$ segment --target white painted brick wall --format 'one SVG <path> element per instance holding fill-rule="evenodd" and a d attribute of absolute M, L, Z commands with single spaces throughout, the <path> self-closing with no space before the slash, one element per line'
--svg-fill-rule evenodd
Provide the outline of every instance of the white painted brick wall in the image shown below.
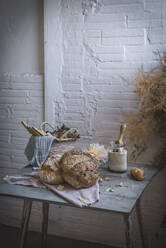
<path fill-rule="evenodd" d="M 1 73 L 0 78 L 0 148 L 0 160 L 1 162 L 0 167 L 18 168 L 22 168 L 27 162 L 27 161 L 24 155 L 24 150 L 30 136 L 21 123 L 22 119 L 30 125 L 36 125 L 38 128 L 43 119 L 43 76 L 39 75 L 21 75 L 17 76 L 9 74 L 10 75 L 2 75 Z"/>
<path fill-rule="evenodd" d="M 81 0 L 67 1 L 51 1 L 54 5 L 49 14 L 55 18 L 46 32 L 49 38 L 44 45 L 48 46 L 50 61 L 45 58 L 47 68 L 45 72 L 46 86 L 46 115 L 48 121 L 57 124 L 64 122 L 68 125 L 78 127 L 82 135 L 91 137 L 106 144 L 112 139 L 117 138 L 120 123 L 123 119 L 120 111 L 126 110 L 134 111 L 137 103 L 137 97 L 133 92 L 134 88 L 132 84 L 129 86 L 121 80 L 121 75 L 125 76 L 131 81 L 138 67 L 143 64 L 146 69 L 156 64 L 156 59 L 153 52 L 158 49 L 163 53 L 166 49 L 166 0 L 98 0 L 100 8 L 92 13 L 89 0 L 85 0 L 87 8 L 83 7 Z M 23 153 L 26 144 L 30 136 L 20 123 L 22 119 L 38 127 L 43 118 L 43 76 L 20 76 L 11 75 L 5 76 L 1 74 L 0 79 L 0 154 L 2 172 L 4 167 L 17 168 L 22 167 L 26 161 Z M 151 248 L 166 247 L 158 242 L 164 239 L 165 231 L 161 227 L 166 205 L 164 197 L 165 193 L 165 175 L 162 171 L 143 195 L 144 228 Z M 1 204 L 2 212 L 1 219 L 3 223 L 20 224 L 15 213 L 20 213 L 20 207 L 16 208 L 13 202 Z M 64 212 L 59 209 L 58 215 L 54 210 L 55 223 L 52 224 L 52 230 L 58 230 L 59 235 L 63 234 L 58 226 L 66 227 L 66 222 L 61 219 L 57 225 L 58 216 L 64 216 Z M 87 227 L 83 224 L 80 238 L 86 238 Z M 75 232 L 66 228 L 65 236 L 75 237 Z M 32 219 L 32 227 L 40 226 L 39 220 L 37 222 Z M 83 218 L 78 209 L 78 221 Z M 121 230 L 121 226 L 115 223 L 116 230 Z M 108 231 L 108 241 L 113 240 Z M 104 242 L 104 238 L 99 236 L 100 241 Z M 97 226 L 97 219 L 93 225 Z M 94 231 L 95 239 L 98 237 Z M 120 238 L 117 237 L 117 244 Z M 66 213 L 69 213 L 67 208 Z"/>
<path fill-rule="evenodd" d="M 119 127 L 121 122 L 123 122 L 122 111 L 135 111 L 138 99 L 134 92 L 133 79 L 138 68 L 143 65 L 146 71 L 156 64 L 156 58 L 152 52 L 158 50 L 162 53 L 166 51 L 166 0 L 161 0 L 157 1 L 153 0 L 100 0 L 96 1 L 84 0 L 85 1 L 78 0 L 70 1 L 64 0 L 61 6 L 61 1 L 57 1 L 61 10 L 52 13 L 52 9 L 56 9 L 57 4 L 52 1 L 46 0 L 46 27 L 45 38 L 47 42 L 46 51 L 46 68 L 52 66 L 51 71 L 46 71 L 46 116 L 49 121 L 59 125 L 63 122 L 70 126 L 79 128 L 81 135 L 90 137 L 98 142 L 107 144 L 111 139 L 115 139 L 119 134 Z M 161 224 L 165 211 L 166 203 L 162 196 L 164 196 L 163 183 L 164 174 L 162 173 L 146 191 L 143 198 L 142 206 L 142 210 L 144 218 L 144 231 L 150 248 L 165 247 L 165 230 L 161 228 Z M 97 2 L 97 10 L 92 10 L 90 6 L 92 2 Z M 118 232 L 123 232 L 121 226 L 116 223 L 115 227 Z M 129 85 L 121 79 L 121 75 L 130 81 Z M 139 237 L 137 237 L 135 246 L 140 248 Z M 61 31 L 53 36 L 54 30 L 58 30 L 61 26 Z M 50 115 L 52 105 L 55 115 Z M 58 48 L 52 49 L 58 41 Z M 87 230 L 83 229 L 82 233 L 83 237 Z M 112 244 L 113 239 L 110 235 L 110 243 Z M 55 63 L 58 69 L 55 72 Z M 97 240 L 99 235 L 95 235 Z M 58 90 L 53 91 L 54 87 Z M 103 226 L 106 232 L 106 226 Z"/>
<path fill-rule="evenodd" d="M 60 72 L 62 87 L 58 94 L 61 100 L 61 106 L 60 110 L 54 106 L 59 113 L 55 118 L 49 117 L 52 122 L 59 124 L 64 121 L 71 126 L 74 125 L 81 128 L 81 134 L 85 136 L 89 135 L 94 139 L 106 144 L 112 139 L 117 138 L 120 124 L 123 120 L 121 112 L 134 110 L 137 106 L 137 97 L 133 94 L 134 87 L 132 83 L 137 69 L 142 65 L 147 70 L 156 64 L 156 58 L 152 51 L 158 50 L 163 53 L 166 48 L 166 30 L 165 21 L 166 5 L 164 0 L 155 1 L 141 0 L 122 0 L 78 1 L 65 1 L 60 5 L 61 11 L 61 16 L 58 25 L 61 25 L 61 37 L 58 43 L 63 43 L 60 60 L 64 62 Z M 124 77 L 130 81 L 131 85 L 127 86 L 121 77 Z M 49 105 L 58 97 L 56 92 L 55 96 L 51 93 L 53 95 Z M 54 42 L 52 36 L 48 40 L 53 47 Z M 48 81 L 48 95 L 52 90 L 52 86 L 50 86 Z M 132 94 L 132 101 L 130 98 Z"/>

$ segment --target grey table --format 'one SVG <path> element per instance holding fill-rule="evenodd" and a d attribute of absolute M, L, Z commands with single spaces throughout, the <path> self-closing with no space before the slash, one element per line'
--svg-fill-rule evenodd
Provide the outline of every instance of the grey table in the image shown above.
<path fill-rule="evenodd" d="M 136 166 L 136 164 L 128 164 L 128 172 L 121 174 L 117 173 L 113 173 L 107 170 L 107 168 L 102 168 L 100 173 L 102 178 L 111 177 L 111 181 L 103 181 L 100 185 L 100 200 L 94 204 L 88 207 L 89 211 L 93 211 L 93 210 L 113 212 L 117 214 L 123 214 L 126 227 L 126 243 L 127 247 L 132 247 L 131 230 L 132 223 L 131 222 L 131 214 L 135 206 L 138 216 L 138 220 L 140 228 L 140 232 L 144 246 L 144 241 L 142 225 L 142 220 L 140 210 L 140 199 L 141 195 L 146 187 L 152 179 L 152 178 L 159 170 L 149 165 L 148 166 L 144 165 L 138 167 L 144 168 L 146 176 L 145 180 L 140 182 L 133 180 L 130 176 L 129 170 L 132 166 Z M 0 196 L 7 196 L 24 199 L 22 219 L 21 227 L 20 232 L 20 239 L 19 246 L 20 248 L 24 247 L 26 231 L 27 231 L 30 214 L 31 213 L 32 201 L 41 201 L 43 205 L 43 211 L 42 234 L 42 248 L 46 247 L 47 239 L 48 211 L 49 213 L 49 203 L 58 204 L 68 206 L 72 206 L 72 205 L 50 191 L 46 189 L 42 189 L 8 184 L 1 179 L 0 182 Z M 30 169 L 26 168 L 21 170 L 18 170 L 13 174 L 18 175 L 30 171 Z M 115 190 L 112 192 L 107 192 L 106 190 L 111 186 Z M 122 181 L 123 187 L 118 186 Z"/>
<path fill-rule="evenodd" d="M 131 220 L 131 213 L 136 206 L 136 210 L 138 217 L 138 222 L 140 229 L 140 233 L 142 240 L 143 247 L 145 247 L 142 223 L 140 204 L 141 195 L 154 176 L 159 170 L 159 169 L 149 165 L 128 164 L 128 171 L 124 173 L 114 173 L 109 171 L 106 167 L 101 169 L 100 173 L 102 178 L 110 177 L 112 179 L 109 181 L 104 180 L 100 185 L 100 200 L 88 207 L 89 211 L 97 210 L 100 211 L 106 211 L 110 213 L 114 212 L 114 213 L 123 215 L 126 229 L 125 231 L 126 239 L 126 246 L 129 248 L 133 247 L 133 244 L 131 234 L 132 221 Z M 38 201 L 42 202 L 43 207 L 42 236 L 42 247 L 45 248 L 47 243 L 47 231 L 48 221 L 49 205 L 50 203 L 67 206 L 71 206 L 75 207 L 61 198 L 57 195 L 50 191 L 46 189 L 35 188 L 23 186 L 7 184 L 4 180 L 0 179 L 0 196 L 7 196 L 24 199 L 22 219 L 20 233 L 19 248 L 23 248 L 24 246 L 27 229 L 33 201 Z M 130 168 L 134 166 L 144 169 L 146 177 L 143 181 L 136 181 L 131 178 L 130 173 Z M 23 168 L 25 169 L 17 170 L 14 174 L 16 175 L 24 173 L 29 172 L 30 168 Z M 105 191 L 110 187 L 114 188 L 113 192 Z M 119 185 L 122 181 L 124 187 L 120 187 Z"/>

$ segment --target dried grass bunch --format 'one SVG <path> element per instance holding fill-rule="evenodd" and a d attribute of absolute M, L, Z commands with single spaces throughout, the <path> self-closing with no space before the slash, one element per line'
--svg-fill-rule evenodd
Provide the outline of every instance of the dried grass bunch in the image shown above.
<path fill-rule="evenodd" d="M 145 151 L 148 145 L 148 141 L 150 136 L 154 135 L 160 137 L 163 145 L 158 154 L 155 158 L 155 162 L 159 165 L 166 162 L 166 55 L 161 56 L 159 52 L 154 54 L 156 54 L 159 58 L 157 66 L 148 72 L 144 72 L 143 67 L 138 71 L 135 80 L 136 92 L 138 96 L 138 108 L 135 112 L 130 114 L 124 113 L 128 128 L 127 135 L 128 145 L 132 150 L 131 155 L 131 159 L 136 160 L 141 153 Z"/>

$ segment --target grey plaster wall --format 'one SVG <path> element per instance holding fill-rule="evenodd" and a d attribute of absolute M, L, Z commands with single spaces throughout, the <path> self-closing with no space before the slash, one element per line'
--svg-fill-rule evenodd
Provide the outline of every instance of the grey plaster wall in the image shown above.
<path fill-rule="evenodd" d="M 23 1 L 21 0 L 2 0 L 0 3 L 0 36 L 1 34 L 0 43 L 0 73 L 12 73 L 16 74 L 27 73 L 31 73 L 38 74 L 43 73 L 43 37 L 42 33 L 43 28 L 42 5 L 42 1 L 34 0 Z"/>

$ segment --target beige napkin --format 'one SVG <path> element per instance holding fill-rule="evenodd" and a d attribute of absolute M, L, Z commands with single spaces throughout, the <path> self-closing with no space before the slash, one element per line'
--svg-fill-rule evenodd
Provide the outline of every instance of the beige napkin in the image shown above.
<path fill-rule="evenodd" d="M 75 205 L 75 206 L 82 207 L 88 206 L 95 202 L 99 200 L 99 183 L 97 182 L 92 186 L 88 188 L 80 189 L 74 189 L 73 187 L 66 183 L 62 184 L 62 188 L 57 185 L 51 185 L 41 182 L 37 176 L 37 173 L 33 173 L 25 174 L 21 176 L 9 176 L 6 181 L 10 184 L 20 185 L 36 187 L 43 188 L 47 188 L 61 197 L 67 201 Z"/>

